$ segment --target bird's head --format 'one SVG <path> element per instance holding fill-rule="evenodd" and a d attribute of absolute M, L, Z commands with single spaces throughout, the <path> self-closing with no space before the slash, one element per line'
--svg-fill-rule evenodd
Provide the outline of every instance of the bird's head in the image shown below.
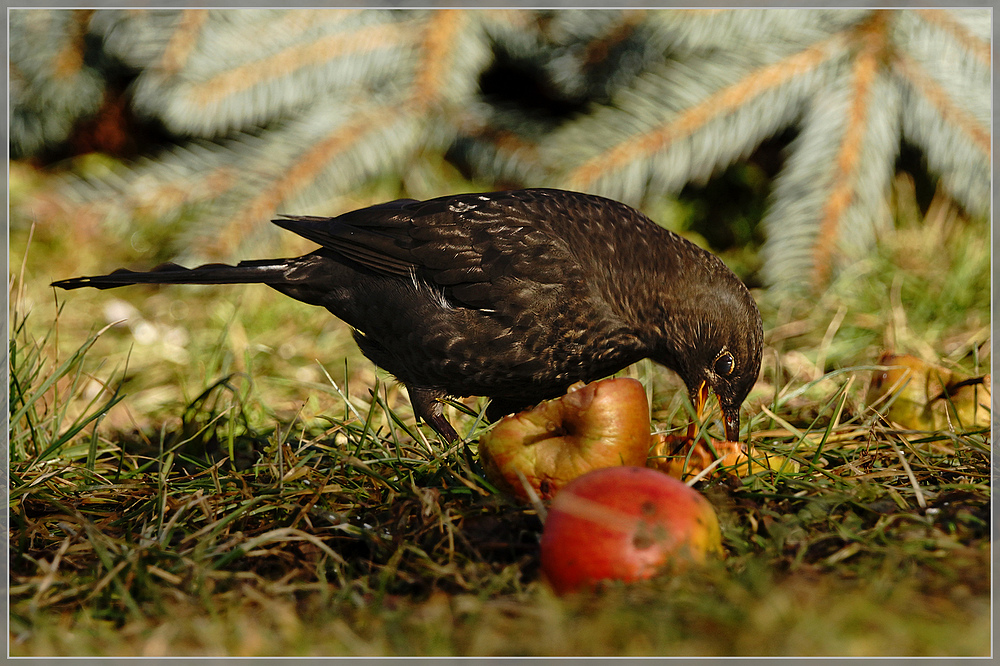
<path fill-rule="evenodd" d="M 726 280 L 707 289 L 699 289 L 688 293 L 682 304 L 676 304 L 667 315 L 652 359 L 677 372 L 686 385 L 691 400 L 700 418 L 710 390 L 719 398 L 727 441 L 738 441 L 740 424 L 739 409 L 758 378 L 761 364 L 763 333 L 761 315 L 751 295 L 742 283 L 732 276 L 732 281 Z"/>

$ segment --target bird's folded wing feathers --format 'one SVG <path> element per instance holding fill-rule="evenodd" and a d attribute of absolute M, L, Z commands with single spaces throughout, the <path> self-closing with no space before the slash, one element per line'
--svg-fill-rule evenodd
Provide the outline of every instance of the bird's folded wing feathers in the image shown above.
<path fill-rule="evenodd" d="M 580 269 L 575 258 L 562 240 L 539 230 L 521 218 L 524 213 L 517 200 L 484 198 L 480 195 L 461 195 L 422 202 L 400 200 L 330 218 L 307 216 L 287 216 L 274 223 L 375 270 L 398 275 L 416 275 L 448 289 L 454 297 L 470 307 L 491 308 L 490 285 L 496 280 L 515 275 L 542 284 L 561 284 Z"/>

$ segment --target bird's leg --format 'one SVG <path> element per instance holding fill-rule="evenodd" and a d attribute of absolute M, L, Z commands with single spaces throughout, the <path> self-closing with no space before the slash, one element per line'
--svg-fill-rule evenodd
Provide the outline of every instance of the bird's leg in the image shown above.
<path fill-rule="evenodd" d="M 427 423 L 449 443 L 459 440 L 457 433 L 443 414 L 443 407 L 441 400 L 447 396 L 445 390 L 406 386 L 413 407 L 415 416 Z"/>

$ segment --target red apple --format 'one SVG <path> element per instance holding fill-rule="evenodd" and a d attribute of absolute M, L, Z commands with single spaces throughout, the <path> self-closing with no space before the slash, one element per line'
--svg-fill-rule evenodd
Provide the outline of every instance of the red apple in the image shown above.
<path fill-rule="evenodd" d="M 558 595 L 590 587 L 603 580 L 631 581 L 649 578 L 662 571 L 682 568 L 690 563 L 704 563 L 710 554 L 722 554 L 720 527 L 712 506 L 701 494 L 676 479 L 656 470 L 642 467 L 617 467 L 597 470 L 577 478 L 556 495 L 549 509 L 541 540 L 541 570 Z"/>
<path fill-rule="evenodd" d="M 501 490 L 528 500 L 525 482 L 543 499 L 551 498 L 557 491 L 575 478 L 594 469 L 613 466 L 645 464 L 650 446 L 650 423 L 645 390 L 638 381 L 628 378 L 612 378 L 573 388 L 564 396 L 544 402 L 529 410 L 502 418 L 479 442 L 479 453 L 488 479 Z"/>

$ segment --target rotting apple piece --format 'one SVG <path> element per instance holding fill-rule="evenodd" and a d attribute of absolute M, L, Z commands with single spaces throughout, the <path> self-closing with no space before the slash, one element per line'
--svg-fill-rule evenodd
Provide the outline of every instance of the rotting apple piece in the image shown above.
<path fill-rule="evenodd" d="M 882 413 L 887 420 L 908 429 L 930 431 L 935 430 L 989 427 L 991 415 L 990 375 L 975 377 L 965 376 L 911 355 L 886 352 L 881 355 L 876 364 L 884 367 L 874 372 L 865 403 Z"/>
<path fill-rule="evenodd" d="M 662 471 L 677 479 L 684 480 L 697 476 L 719 459 L 719 463 L 708 474 L 709 478 L 720 472 L 743 476 L 765 471 L 777 471 L 798 472 L 799 464 L 783 456 L 761 452 L 745 443 L 711 440 L 711 450 L 703 439 L 694 440 L 688 435 L 654 434 L 646 466 Z"/>

